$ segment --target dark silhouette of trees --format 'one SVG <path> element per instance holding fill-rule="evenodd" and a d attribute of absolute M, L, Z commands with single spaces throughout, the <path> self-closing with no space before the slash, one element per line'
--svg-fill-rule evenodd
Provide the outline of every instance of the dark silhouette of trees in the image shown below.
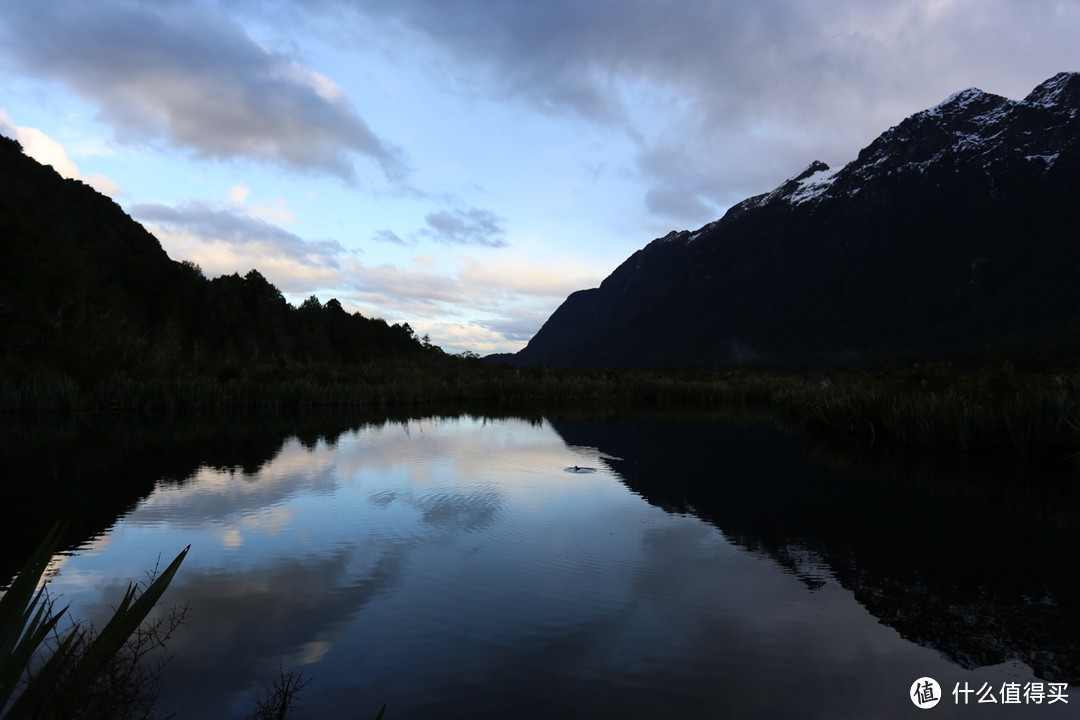
<path fill-rule="evenodd" d="M 112 201 L 79 181 L 67 180 L 23 154 L 19 142 L 0 136 L 0 329 L 0 372 L 10 377 L 55 370 L 82 383 L 120 374 L 157 377 L 181 374 L 217 374 L 238 368 L 262 366 L 303 373 L 307 365 L 417 359 L 442 353 L 437 348 L 420 343 L 408 325 L 393 325 L 346 310 L 336 298 L 323 303 L 313 295 L 296 308 L 257 270 L 208 279 L 196 264 L 171 260 L 154 237 Z"/>

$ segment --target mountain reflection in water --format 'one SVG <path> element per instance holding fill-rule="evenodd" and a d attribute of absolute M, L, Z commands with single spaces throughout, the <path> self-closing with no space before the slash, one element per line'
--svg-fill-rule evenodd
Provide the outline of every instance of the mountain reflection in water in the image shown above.
<path fill-rule="evenodd" d="M 190 602 L 188 621 L 170 647 L 176 658 L 166 678 L 166 708 L 186 717 L 243 717 L 281 662 L 313 676 L 296 717 L 366 716 L 388 702 L 387 717 L 742 717 L 765 718 L 906 717 L 915 710 L 905 692 L 915 677 L 934 673 L 947 693 L 955 680 L 1033 679 L 1075 683 L 1080 679 L 1080 595 L 1073 567 L 1080 548 L 1068 500 L 1030 487 L 1014 502 L 1015 484 L 960 471 L 939 479 L 921 467 L 904 480 L 870 457 L 845 456 L 846 471 L 811 461 L 826 454 L 797 436 L 778 431 L 744 406 L 718 413 L 572 414 L 401 416 L 298 415 L 289 417 L 89 418 L 52 424 L 19 421 L 0 431 L 0 574 L 6 580 L 54 518 L 70 522 L 73 553 L 56 561 L 54 583 L 78 615 L 100 621 L 129 581 L 180 542 L 194 547 L 165 600 Z M 1060 717 L 1080 700 L 1042 709 L 1039 717 Z M 936 716 L 959 717 L 965 710 L 944 703 Z"/>
<path fill-rule="evenodd" d="M 1075 569 L 1080 547 L 1076 537 L 1058 532 L 1009 511 L 988 512 L 970 498 L 926 494 L 885 475 L 840 473 L 805 463 L 803 441 L 793 436 L 783 437 L 770 427 L 713 422 L 681 423 L 652 419 L 634 419 L 603 423 L 553 422 L 554 427 L 568 444 L 596 447 L 613 458 L 609 463 L 630 489 L 671 512 L 690 512 L 720 528 L 728 539 L 749 549 L 767 553 L 814 588 L 823 584 L 821 566 L 871 613 L 912 641 L 938 650 L 961 667 L 972 668 L 1017 660 L 1031 666 L 1041 679 L 1080 683 L 1080 585 Z"/>

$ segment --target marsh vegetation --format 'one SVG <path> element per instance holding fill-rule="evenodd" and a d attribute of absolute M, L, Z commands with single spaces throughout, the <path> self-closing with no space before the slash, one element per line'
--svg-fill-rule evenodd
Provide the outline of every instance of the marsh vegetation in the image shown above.
<path fill-rule="evenodd" d="M 1006 362 L 960 371 L 946 364 L 927 364 L 894 371 L 702 371 L 576 370 L 487 366 L 477 359 L 434 354 L 418 359 L 343 365 L 323 364 L 288 367 L 227 363 L 211 373 L 189 373 L 164 377 L 137 377 L 124 374 L 83 382 L 60 372 L 34 373 L 0 379 L 0 413 L 30 413 L 200 411 L 257 409 L 418 407 L 450 402 L 505 406 L 594 404 L 635 405 L 704 405 L 728 402 L 764 402 L 782 410 L 793 424 L 808 432 L 841 436 L 861 445 L 881 447 L 894 444 L 952 452 L 976 452 L 1054 462 L 1074 458 L 1080 450 L 1080 370 L 1040 373 L 1019 370 Z"/>

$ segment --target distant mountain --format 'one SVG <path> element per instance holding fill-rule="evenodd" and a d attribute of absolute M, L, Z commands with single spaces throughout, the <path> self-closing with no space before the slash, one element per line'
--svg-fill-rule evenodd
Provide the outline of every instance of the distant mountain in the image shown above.
<path fill-rule="evenodd" d="M 593 366 L 861 365 L 921 359 L 977 360 L 994 356 L 1047 366 L 1080 361 L 1080 101 L 1080 73 L 1060 73 L 1019 102 L 969 88 L 887 130 L 839 171 L 818 161 L 771 192 L 748 199 L 697 231 L 672 232 L 633 254 L 596 288 L 571 294 L 520 353 L 498 358 L 518 365 Z"/>

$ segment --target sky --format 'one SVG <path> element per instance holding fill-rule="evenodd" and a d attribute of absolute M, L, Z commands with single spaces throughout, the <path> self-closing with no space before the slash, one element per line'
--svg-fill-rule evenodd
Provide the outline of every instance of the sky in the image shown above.
<path fill-rule="evenodd" d="M 19 139 L 28 155 L 105 193 L 157 236 L 172 259 L 195 261 L 209 277 L 256 268 L 297 304 L 311 295 L 338 299 L 346 309 L 410 326 L 448 352 L 512 352 L 521 349 L 570 292 L 596 286 L 634 251 L 673 230 L 692 230 L 720 217 L 731 205 L 777 186 L 816 160 L 842 167 L 885 129 L 969 86 L 1018 100 L 1058 71 L 1080 71 L 1080 2 L 1071 0 L 259 0 L 0 0 L 0 133 Z"/>

